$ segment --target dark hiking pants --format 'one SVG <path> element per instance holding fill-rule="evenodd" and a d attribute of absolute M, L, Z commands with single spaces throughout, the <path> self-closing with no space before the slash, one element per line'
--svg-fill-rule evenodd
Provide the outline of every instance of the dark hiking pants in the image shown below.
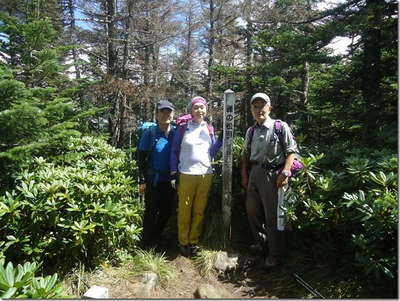
<path fill-rule="evenodd" d="M 282 231 L 277 231 L 277 216 L 278 190 L 276 184 L 277 176 L 275 171 L 270 169 L 266 169 L 260 166 L 252 166 L 250 173 L 246 201 L 246 208 L 250 226 L 255 242 L 259 244 L 269 256 L 280 257 L 282 251 L 283 235 Z M 267 242 L 268 248 L 265 247 Z"/>
<path fill-rule="evenodd" d="M 171 186 L 170 182 L 159 182 L 155 187 L 150 183 L 146 183 L 145 202 L 145 209 L 143 221 L 143 230 L 142 241 L 144 247 L 154 247 L 158 242 L 170 216 L 173 202 L 176 192 Z"/>

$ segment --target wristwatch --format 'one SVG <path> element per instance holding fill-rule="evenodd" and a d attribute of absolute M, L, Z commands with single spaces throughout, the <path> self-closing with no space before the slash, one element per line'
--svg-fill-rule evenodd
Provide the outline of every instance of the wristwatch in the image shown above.
<path fill-rule="evenodd" d="M 288 170 L 282 170 L 281 173 L 282 174 L 287 177 L 290 177 L 291 176 L 291 172 Z"/>

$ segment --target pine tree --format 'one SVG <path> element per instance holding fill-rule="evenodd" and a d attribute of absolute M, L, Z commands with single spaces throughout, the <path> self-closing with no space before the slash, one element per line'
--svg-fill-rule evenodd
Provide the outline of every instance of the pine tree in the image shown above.
<path fill-rule="evenodd" d="M 52 24 L 48 19 L 26 22 L 2 13 L 0 30 L 8 38 L 2 41 L 0 51 L 6 58 L 0 67 L 0 85 L 1 89 L 0 122 L 1 131 L 0 138 L 0 151 L 2 175 L 6 175 L 5 180 L 10 181 L 10 177 L 16 169 L 21 169 L 32 160 L 33 156 L 55 156 L 62 153 L 65 137 L 73 135 L 80 135 L 79 129 L 84 128 L 84 113 L 72 102 L 71 93 L 74 89 L 74 85 L 62 74 L 63 68 L 60 63 L 60 55 L 64 51 L 55 46 L 56 34 Z"/>

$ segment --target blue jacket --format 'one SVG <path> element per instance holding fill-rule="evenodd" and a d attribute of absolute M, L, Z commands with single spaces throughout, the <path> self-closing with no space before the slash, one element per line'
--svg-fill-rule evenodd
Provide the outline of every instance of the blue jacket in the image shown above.
<path fill-rule="evenodd" d="M 166 182 L 170 181 L 170 166 L 169 161 L 172 141 L 176 127 L 172 127 L 167 138 L 157 125 L 154 134 L 154 129 L 148 128 L 143 134 L 139 142 L 138 151 L 138 165 L 141 182 Z"/>

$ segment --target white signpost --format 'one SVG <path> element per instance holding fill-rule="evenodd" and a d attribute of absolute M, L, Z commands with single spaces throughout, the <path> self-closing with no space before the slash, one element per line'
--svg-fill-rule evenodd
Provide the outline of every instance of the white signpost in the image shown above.
<path fill-rule="evenodd" d="M 228 237 L 230 239 L 231 231 L 231 212 L 232 190 L 232 150 L 234 130 L 234 115 L 235 95 L 232 90 L 226 90 L 224 93 L 224 103 L 223 126 L 223 152 L 222 175 L 222 208 L 223 220 L 225 231 L 225 243 Z"/>

